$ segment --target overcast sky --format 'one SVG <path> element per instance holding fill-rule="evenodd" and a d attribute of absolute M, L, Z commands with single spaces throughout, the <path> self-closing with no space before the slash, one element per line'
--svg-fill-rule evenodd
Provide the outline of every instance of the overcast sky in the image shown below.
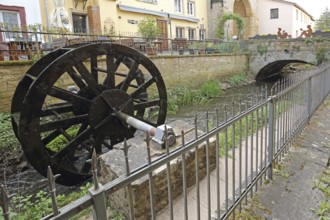
<path fill-rule="evenodd" d="M 298 4 L 302 7 L 314 17 L 314 19 L 318 19 L 321 14 L 325 11 L 325 10 L 327 6 L 330 10 L 330 0 L 287 0 L 293 2 L 294 2 Z"/>

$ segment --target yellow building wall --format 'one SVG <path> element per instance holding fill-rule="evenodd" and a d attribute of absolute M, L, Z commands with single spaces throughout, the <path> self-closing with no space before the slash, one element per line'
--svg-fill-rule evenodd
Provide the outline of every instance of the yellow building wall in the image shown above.
<path fill-rule="evenodd" d="M 182 5 L 183 9 L 183 13 L 176 13 L 174 9 L 174 0 L 158 0 L 158 4 L 148 3 L 143 1 L 135 0 L 122 0 L 118 3 L 118 1 L 99 0 L 102 28 L 108 23 L 104 22 L 110 19 L 114 22 L 116 33 L 130 33 L 135 34 L 138 30 L 137 23 L 144 18 L 149 17 L 153 17 L 156 19 L 164 20 L 168 21 L 168 14 L 170 14 L 170 17 L 177 15 L 188 18 L 195 18 L 199 19 L 199 22 L 193 22 L 175 18 L 171 18 L 171 25 L 168 24 L 168 37 L 170 37 L 170 26 L 172 31 L 172 37 L 175 38 L 175 33 L 176 27 L 181 27 L 185 28 L 184 38 L 188 38 L 188 28 L 196 28 L 196 39 L 198 39 L 198 33 L 201 23 L 207 28 L 207 2 L 204 0 L 189 0 L 195 3 L 195 16 L 189 16 L 187 13 L 187 4 L 188 0 L 184 0 Z M 116 5 L 118 4 L 130 7 L 148 10 L 159 13 L 159 15 L 145 14 L 139 13 L 122 10 Z"/>
<path fill-rule="evenodd" d="M 83 8 L 83 2 L 80 0 L 63 0 L 66 9 L 69 15 L 70 23 L 72 27 L 72 13 L 87 15 L 87 10 L 88 6 L 99 6 L 102 34 L 108 34 L 112 31 L 115 34 L 122 33 L 133 34 L 138 32 L 137 23 L 144 18 L 149 17 L 155 17 L 153 18 L 168 21 L 168 14 L 170 14 L 171 20 L 171 25 L 167 23 L 168 33 L 167 37 L 171 37 L 170 34 L 172 30 L 172 38 L 175 38 L 176 27 L 180 27 L 184 28 L 184 37 L 188 39 L 188 28 L 193 28 L 196 30 L 195 39 L 199 39 L 199 30 L 202 24 L 207 29 L 207 2 L 204 0 L 182 0 L 182 5 L 183 13 L 176 13 L 174 7 L 174 0 L 158 0 L 158 4 L 149 3 L 142 0 L 123 0 L 119 1 L 111 0 L 88 0 L 84 9 Z M 43 25 L 47 27 L 47 22 L 46 18 L 48 13 L 48 19 L 55 7 L 55 0 L 40 0 L 42 19 Z M 154 12 L 158 12 L 159 14 L 155 15 L 126 11 L 119 8 L 118 4 L 135 8 L 150 10 Z M 195 2 L 195 16 L 189 16 L 187 12 L 187 1 Z M 181 18 L 194 18 L 200 20 L 197 22 L 188 21 Z M 174 16 L 183 16 L 179 19 Z M 77 7 L 75 4 L 77 1 Z"/>
<path fill-rule="evenodd" d="M 55 7 L 55 2 L 59 1 L 63 1 L 64 3 L 64 7 L 66 10 L 68 14 L 70 22 L 70 26 L 72 27 L 72 13 L 87 15 L 87 7 L 94 4 L 97 4 L 97 0 L 87 0 L 85 7 L 84 9 L 83 7 L 83 3 L 81 0 L 77 0 L 77 6 L 75 0 L 40 0 L 39 2 L 41 11 L 42 21 L 42 25 L 47 28 L 47 24 L 50 25 L 50 17 L 56 6 Z M 48 18 L 48 23 L 47 21 Z"/>

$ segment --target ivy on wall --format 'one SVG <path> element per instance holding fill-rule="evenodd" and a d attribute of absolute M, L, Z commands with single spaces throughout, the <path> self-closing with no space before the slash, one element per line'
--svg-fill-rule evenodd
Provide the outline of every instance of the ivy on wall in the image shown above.
<path fill-rule="evenodd" d="M 230 12 L 228 13 L 226 13 L 222 16 L 220 18 L 218 22 L 216 32 L 216 36 L 221 39 L 224 37 L 224 28 L 225 22 L 229 20 L 233 20 L 236 21 L 237 28 L 239 32 L 239 35 L 241 35 L 242 32 L 244 27 L 244 23 L 243 19 L 240 15 Z M 241 36 L 239 36 L 240 39 Z"/>

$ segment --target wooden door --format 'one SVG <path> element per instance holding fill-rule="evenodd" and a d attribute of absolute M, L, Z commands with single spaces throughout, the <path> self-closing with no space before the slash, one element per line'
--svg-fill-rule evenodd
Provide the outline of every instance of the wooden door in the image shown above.
<path fill-rule="evenodd" d="M 162 41 L 161 48 L 161 50 L 166 50 L 170 49 L 168 47 L 168 24 L 167 20 L 158 20 L 157 18 L 157 26 L 160 28 L 161 32 L 159 36 L 160 36 L 159 41 Z"/>

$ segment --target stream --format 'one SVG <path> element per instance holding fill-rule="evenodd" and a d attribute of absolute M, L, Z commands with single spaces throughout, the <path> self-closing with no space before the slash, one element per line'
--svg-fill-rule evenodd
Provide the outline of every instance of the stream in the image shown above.
<path fill-rule="evenodd" d="M 167 116 L 167 123 L 177 120 L 182 120 L 191 124 L 194 125 L 195 117 L 197 117 L 197 126 L 199 130 L 205 131 L 207 123 L 206 114 L 208 114 L 208 118 L 215 122 L 216 118 L 216 110 L 218 110 L 218 117 L 220 121 L 224 120 L 225 112 L 227 112 L 227 118 L 231 117 L 232 111 L 239 112 L 241 103 L 242 109 L 243 111 L 247 104 L 248 108 L 251 104 L 252 95 L 254 101 L 259 100 L 265 99 L 269 93 L 271 86 L 272 88 L 273 83 L 254 83 L 240 87 L 236 87 L 223 91 L 222 97 L 214 98 L 210 102 L 189 106 L 185 106 L 180 108 L 178 112 L 174 115 Z"/>

